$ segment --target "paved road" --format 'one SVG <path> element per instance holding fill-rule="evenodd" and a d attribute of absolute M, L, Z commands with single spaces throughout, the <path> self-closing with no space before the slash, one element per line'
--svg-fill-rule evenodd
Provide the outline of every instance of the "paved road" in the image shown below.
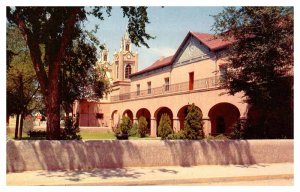
<path fill-rule="evenodd" d="M 217 182 L 199 183 L 182 184 L 178 184 L 178 186 L 292 186 L 294 183 L 294 179 L 269 179 L 267 180 L 257 180 L 239 181 L 235 181 L 229 182 L 231 181 L 225 182 Z"/>
<path fill-rule="evenodd" d="M 283 163 L 279 164 L 260 164 L 245 166 L 247 165 L 207 165 L 187 167 L 175 167 L 171 166 L 167 167 L 137 167 L 113 169 L 96 169 L 88 171 L 47 171 L 43 170 L 35 171 L 30 171 L 18 173 L 7 173 L 6 177 L 7 181 L 7 185 L 102 185 L 106 185 L 110 186 L 115 185 L 224 185 L 275 185 L 292 185 L 293 181 L 294 167 L 293 163 Z"/>

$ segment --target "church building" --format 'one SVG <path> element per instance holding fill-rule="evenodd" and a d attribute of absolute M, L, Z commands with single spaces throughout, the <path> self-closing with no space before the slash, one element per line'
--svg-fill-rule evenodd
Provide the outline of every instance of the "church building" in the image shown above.
<path fill-rule="evenodd" d="M 224 52 L 233 41 L 225 41 L 210 34 L 195 32 L 189 32 L 184 38 L 181 44 L 174 55 L 158 58 L 153 64 L 142 70 L 138 70 L 138 53 L 132 51 L 132 46 L 127 32 L 121 40 L 120 50 L 114 53 L 110 60 L 109 53 L 109 49 L 105 46 L 101 53 L 101 58 L 97 64 L 106 70 L 107 77 L 111 83 L 111 92 L 102 99 L 96 101 L 88 100 L 76 101 L 74 105 L 74 112 L 80 113 L 80 127 L 92 127 L 96 129 L 108 129 L 119 124 L 123 116 L 127 116 L 135 123 L 140 116 L 145 116 L 148 123 L 148 132 L 152 137 L 157 137 L 157 128 L 162 114 L 166 113 L 169 115 L 174 131 L 178 131 L 184 127 L 184 119 L 187 113 L 188 106 L 193 103 L 200 109 L 203 115 L 204 125 L 204 132 L 206 135 L 229 134 L 232 130 L 233 124 L 240 119 L 247 118 L 248 108 L 247 104 L 242 101 L 242 93 L 231 96 L 226 94 L 220 83 L 226 75 L 226 67 L 224 59 Z"/>

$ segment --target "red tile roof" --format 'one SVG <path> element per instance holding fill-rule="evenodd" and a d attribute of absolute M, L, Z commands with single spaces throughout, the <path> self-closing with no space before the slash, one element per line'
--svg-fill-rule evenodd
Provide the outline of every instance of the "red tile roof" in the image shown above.
<path fill-rule="evenodd" d="M 215 35 L 202 33 L 194 32 L 190 32 L 192 35 L 205 45 L 210 49 L 213 51 L 215 51 L 226 47 L 234 42 L 233 40 L 223 40 L 222 38 L 214 36 Z"/>
<path fill-rule="evenodd" d="M 162 67 L 170 65 L 173 58 L 173 56 L 170 56 L 162 59 L 160 59 L 156 61 L 150 66 L 138 72 L 132 74 L 129 76 L 133 76 L 145 73 L 159 68 L 163 68 Z"/>
<path fill-rule="evenodd" d="M 212 51 L 216 51 L 220 49 L 222 49 L 226 47 L 234 42 L 233 40 L 223 40 L 223 39 L 219 37 L 215 37 L 214 35 L 210 34 L 194 32 L 189 32 L 179 47 L 174 55 L 155 61 L 152 65 L 138 72 L 131 74 L 130 77 L 145 73 L 162 67 L 167 66 L 172 64 L 184 45 L 191 35 L 192 36 L 193 36 L 206 46 Z"/>

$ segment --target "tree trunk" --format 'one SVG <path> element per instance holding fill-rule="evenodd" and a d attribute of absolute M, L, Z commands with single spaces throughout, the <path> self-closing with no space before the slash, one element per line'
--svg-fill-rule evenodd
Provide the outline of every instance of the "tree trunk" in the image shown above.
<path fill-rule="evenodd" d="M 47 111 L 47 139 L 50 140 L 56 140 L 60 139 L 60 117 L 59 108 L 59 103 L 57 108 L 57 106 L 54 102 L 52 105 L 53 106 L 48 106 Z"/>
<path fill-rule="evenodd" d="M 7 128 L 9 126 L 9 122 L 10 114 L 7 114 L 6 117 L 6 122 Z"/>
<path fill-rule="evenodd" d="M 46 112 L 47 120 L 47 139 L 60 139 L 60 103 L 58 75 L 59 75 L 60 65 L 61 59 L 64 57 L 67 44 L 70 39 L 74 29 L 76 21 L 76 16 L 80 11 L 81 7 L 73 7 L 71 12 L 65 24 L 61 39 L 60 45 L 58 50 L 54 57 L 54 61 L 49 64 L 48 73 L 48 77 L 41 57 L 42 54 L 40 49 L 39 44 L 35 37 L 35 33 L 31 33 L 26 26 L 25 22 L 22 18 L 17 16 L 14 18 L 26 41 L 30 51 L 31 58 L 34 68 L 36 72 L 37 78 L 41 87 L 41 91 L 45 99 L 45 103 L 47 108 Z"/>
<path fill-rule="evenodd" d="M 20 114 L 17 114 L 16 120 L 15 131 L 15 138 L 13 139 L 18 139 L 18 132 L 19 122 L 19 118 Z"/>
<path fill-rule="evenodd" d="M 23 126 L 24 117 L 24 113 L 21 113 L 20 125 L 19 134 L 19 139 L 22 140 L 22 136 Z"/>
<path fill-rule="evenodd" d="M 47 98 L 47 124 L 47 139 L 52 140 L 56 140 L 60 139 L 60 101 L 59 90 L 58 73 L 52 75 L 52 80 L 53 81 L 49 82 L 49 94 Z"/>

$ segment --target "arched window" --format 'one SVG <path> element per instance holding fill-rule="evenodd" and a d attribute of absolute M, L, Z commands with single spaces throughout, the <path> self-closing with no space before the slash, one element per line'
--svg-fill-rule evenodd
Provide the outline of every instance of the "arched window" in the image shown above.
<path fill-rule="evenodd" d="M 129 44 L 126 44 L 125 50 L 128 51 L 129 51 Z"/>
<path fill-rule="evenodd" d="M 127 64 L 125 68 L 125 78 L 129 78 L 129 76 L 131 73 L 131 65 L 129 64 Z"/>
<path fill-rule="evenodd" d="M 104 61 L 107 61 L 107 55 L 105 53 L 104 57 Z"/>

